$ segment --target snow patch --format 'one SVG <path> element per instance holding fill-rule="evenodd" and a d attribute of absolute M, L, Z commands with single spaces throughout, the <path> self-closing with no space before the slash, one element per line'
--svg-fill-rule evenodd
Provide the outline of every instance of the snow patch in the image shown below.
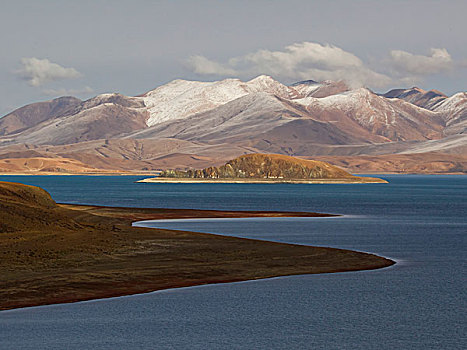
<path fill-rule="evenodd" d="M 287 87 L 268 76 L 262 75 L 247 82 L 243 82 L 238 79 L 226 79 L 221 81 L 211 82 L 204 82 L 181 80 L 175 80 L 143 95 L 143 99 L 145 106 L 149 109 L 150 116 L 147 121 L 147 126 L 152 126 L 166 121 L 186 118 L 192 115 L 208 111 L 251 93 L 264 92 L 286 98 L 292 97 L 294 93 L 293 89 Z"/>

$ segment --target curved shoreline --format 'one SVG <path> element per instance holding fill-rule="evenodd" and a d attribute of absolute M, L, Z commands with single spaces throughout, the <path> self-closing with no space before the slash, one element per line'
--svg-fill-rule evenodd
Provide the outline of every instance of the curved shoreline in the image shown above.
<path fill-rule="evenodd" d="M 231 220 L 236 219 L 234 220 L 243 219 L 281 219 L 294 218 L 293 216 L 284 216 L 276 217 L 268 216 L 258 217 L 252 216 L 254 217 L 240 217 L 234 218 L 222 217 L 208 218 L 210 217 L 200 218 L 190 218 L 168 219 L 144 220 L 133 222 L 131 226 L 136 227 L 159 228 L 155 227 L 140 225 L 138 224 L 149 222 L 199 222 L 216 221 Z M 337 219 L 338 218 L 345 218 L 350 216 L 345 215 L 335 214 L 336 215 L 321 217 L 322 218 L 331 219 L 333 218 Z M 312 218 L 310 217 L 302 216 L 301 218 Z M 311 217 L 317 219 L 320 217 Z M 295 218 L 300 218 L 301 217 L 296 216 Z"/>
<path fill-rule="evenodd" d="M 228 211 L 176 209 L 124 208 L 61 204 L 41 212 L 36 215 L 57 215 L 57 224 L 52 220 L 42 230 L 31 224 L 31 230 L 0 234 L 0 245 L 4 259 L 0 261 L 0 274 L 2 278 L 2 288 L 0 292 L 0 310 L 98 299 L 151 292 L 159 290 L 217 283 L 237 282 L 283 276 L 354 271 L 375 269 L 394 265 L 394 261 L 371 254 L 342 249 L 307 246 L 184 231 L 149 228 L 131 227 L 133 222 L 144 220 L 196 218 L 295 217 L 336 217 L 331 214 L 292 212 Z M 61 226 L 53 227 L 68 219 L 72 221 Z"/>
<path fill-rule="evenodd" d="M 253 279 L 240 280 L 236 281 L 218 282 L 199 284 L 161 289 L 144 292 L 129 294 L 125 294 L 114 296 L 81 300 L 69 302 L 56 303 L 28 306 L 6 309 L 0 309 L 0 314 L 18 311 L 33 308 L 44 308 L 57 306 L 65 304 L 74 304 L 98 302 L 109 300 L 116 300 L 116 299 L 133 297 L 142 296 L 154 293 L 159 293 L 168 292 L 186 289 L 198 288 L 229 284 L 250 283 L 262 281 L 308 276 L 312 274 L 291 274 L 289 275 L 283 275 Z M 346 271 L 341 271 L 331 272 L 328 274 L 336 274 L 350 272 L 359 272 L 370 271 L 393 268 L 400 265 L 400 260 L 395 259 L 393 264 L 386 266 L 373 269 Z M 387 257 L 382 257 L 389 260 L 391 259 Z"/>
<path fill-rule="evenodd" d="M 143 225 L 136 225 L 140 223 L 153 222 L 192 222 L 217 221 L 223 221 L 247 219 L 285 219 L 302 218 L 325 219 L 338 219 L 354 217 L 356 216 L 352 215 L 336 214 L 328 217 L 309 217 L 305 216 L 301 217 L 290 217 L 286 216 L 282 217 L 248 217 L 226 218 L 221 217 L 217 218 L 193 218 L 171 219 L 144 220 L 140 221 L 136 221 L 132 223 L 132 227 L 137 227 L 157 229 L 166 229 L 164 228 L 147 226 Z M 396 265 L 406 264 L 404 260 L 396 259 L 390 257 L 377 254 L 372 252 L 354 249 L 337 248 L 333 247 L 335 249 L 345 250 L 372 255 L 393 261 L 393 264 L 382 268 L 394 267 Z M 221 233 L 204 232 L 190 231 L 193 232 L 202 233 L 228 237 L 232 237 L 244 239 L 253 239 L 231 235 L 225 235 Z M 293 243 L 283 243 L 285 244 L 299 245 L 313 247 L 332 248 L 327 246 L 319 246 Z M 282 243 L 283 242 L 254 238 L 253 240 L 268 242 Z M 276 278 L 283 277 L 287 277 L 285 276 L 279 276 Z M 355 270 L 358 271 L 367 271 L 365 270 Z M 170 230 L 178 230 L 173 228 Z"/>

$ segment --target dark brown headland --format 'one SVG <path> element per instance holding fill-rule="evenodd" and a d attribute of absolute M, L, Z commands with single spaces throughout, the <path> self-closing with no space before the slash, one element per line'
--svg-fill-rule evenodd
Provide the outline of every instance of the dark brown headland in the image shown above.
<path fill-rule="evenodd" d="M 321 216 L 333 216 L 328 214 L 285 212 L 247 212 L 191 210 L 118 208 L 56 204 L 47 192 L 37 187 L 0 181 L 0 310 L 119 296 L 172 288 L 214 283 L 241 281 L 288 275 L 326 273 L 383 268 L 392 265 L 393 261 L 375 255 L 347 250 L 285 244 L 199 233 L 159 229 L 131 227 L 131 223 L 138 220 L 170 218 L 238 217 Z"/>
<path fill-rule="evenodd" d="M 322 161 L 309 160 L 288 156 L 276 154 L 247 154 L 231 160 L 219 167 L 210 167 L 198 170 L 190 170 L 186 171 L 174 170 L 166 170 L 161 173 L 159 177 L 144 179 L 139 182 L 179 182 L 204 183 L 208 182 L 227 183 L 387 183 L 387 181 L 382 179 L 370 177 L 359 177 L 351 174 L 338 167 Z"/>

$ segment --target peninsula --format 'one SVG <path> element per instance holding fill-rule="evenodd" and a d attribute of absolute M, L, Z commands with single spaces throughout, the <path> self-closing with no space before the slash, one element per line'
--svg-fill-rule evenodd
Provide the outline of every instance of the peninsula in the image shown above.
<path fill-rule="evenodd" d="M 71 302 L 148 292 L 163 289 L 214 283 L 239 281 L 289 275 L 339 272 L 381 268 L 393 265 L 393 261 L 375 255 L 347 250 L 277 243 L 207 234 L 160 229 L 132 227 L 132 222 L 140 220 L 178 218 L 300 217 L 333 216 L 328 214 L 287 212 L 231 211 L 120 208 L 57 204 L 47 192 L 37 187 L 0 181 L 0 310 L 31 306 Z"/>
<path fill-rule="evenodd" d="M 165 170 L 157 177 L 140 180 L 139 182 L 175 182 L 208 183 L 214 182 L 221 183 L 387 183 L 387 181 L 379 178 L 367 177 L 358 177 L 351 174 L 338 167 L 322 161 L 307 160 L 290 156 L 275 154 L 247 154 L 229 161 L 225 164 L 219 167 L 210 167 L 199 170 L 189 170 L 185 171 L 175 170 Z"/>

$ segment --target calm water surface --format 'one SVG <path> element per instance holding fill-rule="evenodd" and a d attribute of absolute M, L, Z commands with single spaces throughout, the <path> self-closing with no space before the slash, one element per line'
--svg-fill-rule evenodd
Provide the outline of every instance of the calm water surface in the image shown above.
<path fill-rule="evenodd" d="M 467 176 L 384 176 L 391 181 L 388 185 L 367 185 L 135 184 L 136 177 L 35 177 L 1 176 L 0 180 L 38 185 L 49 191 L 55 200 L 62 202 L 122 206 L 254 210 L 315 211 L 346 214 L 340 218 L 293 218 L 169 221 L 144 224 L 156 227 L 173 228 L 287 242 L 347 248 L 377 253 L 399 261 L 394 267 L 373 271 L 288 277 L 256 281 L 169 290 L 141 295 L 63 305 L 29 308 L 0 312 L 0 349 L 255 349 L 467 349 L 465 274 L 466 270 L 467 196 Z"/>

